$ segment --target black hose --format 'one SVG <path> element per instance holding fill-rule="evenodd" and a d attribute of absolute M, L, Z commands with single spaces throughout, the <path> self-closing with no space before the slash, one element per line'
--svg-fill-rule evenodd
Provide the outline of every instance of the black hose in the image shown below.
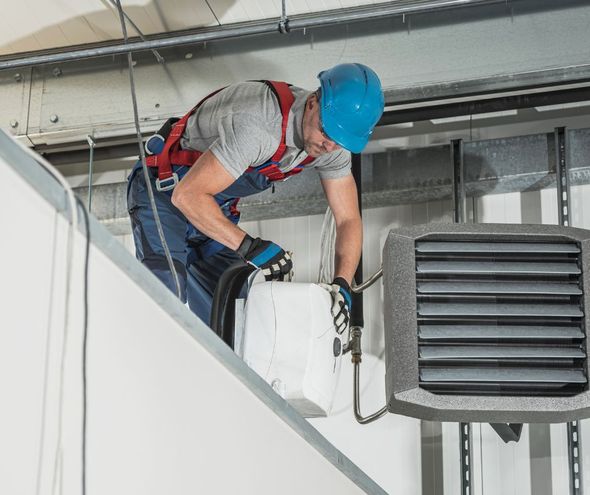
<path fill-rule="evenodd" d="M 352 298 L 351 319 L 350 326 L 364 328 L 363 296 L 362 291 L 358 293 L 353 293 Z M 361 154 L 352 154 L 352 174 L 356 182 L 358 203 L 360 212 L 362 218 L 362 192 L 361 169 Z M 361 255 L 354 277 L 355 282 L 359 284 L 363 281 L 363 263 L 362 250 Z"/>
<path fill-rule="evenodd" d="M 215 290 L 212 304 L 210 320 L 210 326 L 221 339 L 233 350 L 234 346 L 235 322 L 235 302 L 240 296 L 241 291 L 249 276 L 256 269 L 252 266 L 243 262 L 239 262 L 229 267 L 222 275 Z"/>

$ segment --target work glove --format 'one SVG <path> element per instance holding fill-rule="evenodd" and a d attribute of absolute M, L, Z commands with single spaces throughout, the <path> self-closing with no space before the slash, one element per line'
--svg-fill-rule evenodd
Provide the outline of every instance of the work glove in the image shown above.
<path fill-rule="evenodd" d="M 261 269 L 264 276 L 267 281 L 274 280 L 289 280 L 293 266 L 290 254 L 273 242 L 252 237 L 247 234 L 244 239 L 236 251 L 239 256 L 246 262 L 256 267 Z"/>
<path fill-rule="evenodd" d="M 352 305 L 351 290 L 347 281 L 343 277 L 338 277 L 330 284 L 318 284 L 323 288 L 329 291 L 332 298 L 332 303 L 331 312 L 333 317 L 336 330 L 338 334 L 342 334 L 348 327 L 350 319 L 350 310 Z"/>

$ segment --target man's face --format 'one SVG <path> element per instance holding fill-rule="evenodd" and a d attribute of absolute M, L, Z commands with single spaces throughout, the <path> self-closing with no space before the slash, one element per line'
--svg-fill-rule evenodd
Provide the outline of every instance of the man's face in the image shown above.
<path fill-rule="evenodd" d="M 340 146 L 333 141 L 329 139 L 327 135 L 323 132 L 321 125 L 319 111 L 319 105 L 316 94 L 311 94 L 307 100 L 303 120 L 302 128 L 303 133 L 304 149 L 309 156 L 316 157 L 340 149 Z"/>

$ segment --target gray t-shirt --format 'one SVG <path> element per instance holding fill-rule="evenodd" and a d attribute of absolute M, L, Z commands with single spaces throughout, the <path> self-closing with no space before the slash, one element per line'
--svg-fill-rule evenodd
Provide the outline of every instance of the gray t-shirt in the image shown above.
<path fill-rule="evenodd" d="M 181 142 L 181 147 L 200 151 L 211 150 L 227 171 L 236 179 L 250 166 L 257 166 L 266 163 L 274 154 L 280 144 L 282 121 L 279 103 L 269 87 L 265 83 L 255 82 L 244 82 L 229 86 L 204 102 L 188 120 Z M 284 172 L 292 169 L 306 158 L 307 154 L 303 149 L 302 122 L 306 99 L 311 92 L 295 87 L 291 87 L 295 100 L 289 113 L 286 135 L 287 149 L 278 167 Z M 317 158 L 305 168 L 316 168 L 323 179 L 331 179 L 343 177 L 351 173 L 351 159 L 350 152 L 340 149 Z"/>

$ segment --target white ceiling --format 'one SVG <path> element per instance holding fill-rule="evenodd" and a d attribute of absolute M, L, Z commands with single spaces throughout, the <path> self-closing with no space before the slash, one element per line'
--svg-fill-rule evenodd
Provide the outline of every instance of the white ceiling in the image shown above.
<path fill-rule="evenodd" d="M 0 21 L 0 56 L 23 52 L 117 39 L 122 37 L 119 18 L 116 9 L 109 0 L 11 0 L 9 9 L 4 9 Z M 281 0 L 121 0 L 125 12 L 145 35 L 201 27 L 206 27 L 281 16 Z M 287 15 L 293 15 L 377 3 L 370 0 L 286 0 Z M 137 35 L 132 27 L 128 26 L 129 36 Z"/>

